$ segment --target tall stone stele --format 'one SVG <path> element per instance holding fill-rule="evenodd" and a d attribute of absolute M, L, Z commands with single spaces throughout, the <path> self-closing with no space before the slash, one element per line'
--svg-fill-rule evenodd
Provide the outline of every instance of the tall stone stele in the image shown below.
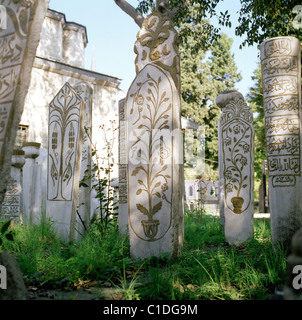
<path fill-rule="evenodd" d="M 46 205 L 46 210 L 47 216 L 53 220 L 55 229 L 60 237 L 64 240 L 74 240 L 75 236 L 76 220 L 79 188 L 81 161 L 83 144 L 85 103 L 82 99 L 67 82 L 58 93 L 49 106 L 48 150 L 47 200 Z"/>
<path fill-rule="evenodd" d="M 240 93 L 235 91 L 226 91 L 218 96 L 216 100 L 217 105 L 221 108 L 222 112 L 218 127 L 219 127 L 219 177 L 220 211 L 221 224 L 223 225 L 225 234 L 226 241 L 231 244 L 239 245 L 253 236 L 254 191 L 254 139 L 253 114 Z"/>
<path fill-rule="evenodd" d="M 34 61 L 37 47 L 39 43 L 42 26 L 48 5 L 49 0 L 25 0 L 21 1 L 3 0 L 0 2 L 1 8 L 1 17 L 5 16 L 5 27 L 1 22 L 0 29 L 0 130 L 0 204 L 2 203 L 10 174 L 11 159 L 17 131 L 23 110 L 25 98 L 29 88 L 32 68 Z"/>
<path fill-rule="evenodd" d="M 301 51 L 301 45 L 299 40 L 293 37 L 279 37 L 265 40 L 261 45 L 261 62 L 265 115 L 266 143 L 268 168 L 272 241 L 275 244 L 280 243 L 285 246 L 289 245 L 293 235 L 298 229 L 302 227 L 302 203 L 301 199 L 302 189 L 301 166 Z"/>
<path fill-rule="evenodd" d="M 128 92 L 126 99 L 127 138 L 128 148 L 128 206 L 131 255 L 137 258 L 148 258 L 152 256 L 159 256 L 166 252 L 177 256 L 183 242 L 183 195 L 184 191 L 183 168 L 183 153 L 181 127 L 179 56 L 177 44 L 177 34 L 170 19 L 156 11 L 145 19 L 141 29 L 138 33 L 135 45 L 135 52 L 137 56 L 135 63 L 137 75 Z"/>

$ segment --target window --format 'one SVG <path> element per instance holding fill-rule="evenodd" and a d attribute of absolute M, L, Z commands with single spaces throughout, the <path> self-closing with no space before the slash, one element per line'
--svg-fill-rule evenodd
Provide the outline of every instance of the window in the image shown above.
<path fill-rule="evenodd" d="M 19 125 L 15 142 L 15 149 L 22 149 L 23 143 L 27 141 L 28 136 L 28 132 L 29 126 L 25 125 Z"/>

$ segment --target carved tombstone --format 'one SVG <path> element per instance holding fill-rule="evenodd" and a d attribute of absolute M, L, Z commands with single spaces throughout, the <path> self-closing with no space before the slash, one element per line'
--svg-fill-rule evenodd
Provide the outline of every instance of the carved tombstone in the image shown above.
<path fill-rule="evenodd" d="M 83 141 L 82 159 L 80 177 L 80 181 L 85 184 L 79 188 L 78 205 L 78 211 L 76 227 L 77 232 L 80 236 L 83 232 L 90 224 L 91 198 L 91 151 L 92 153 L 91 146 L 92 120 L 92 88 L 88 84 L 84 83 L 78 83 L 74 88 L 77 93 L 83 100 L 85 104 L 85 118 L 84 123 L 85 131 Z"/>
<path fill-rule="evenodd" d="M 253 116 L 252 112 L 245 102 L 243 97 L 240 93 L 233 91 L 227 91 L 218 96 L 216 102 L 218 106 L 222 109 L 222 113 L 219 123 L 219 166 L 220 200 L 220 207 L 222 211 L 226 241 L 231 244 L 238 245 L 245 241 L 253 236 L 254 191 L 254 139 Z"/>
<path fill-rule="evenodd" d="M 127 168 L 128 170 L 127 161 L 127 145 L 125 113 L 126 113 L 125 107 L 126 107 L 125 101 L 127 100 L 123 99 L 119 101 L 119 214 L 118 212 L 119 229 L 120 233 L 125 234 L 128 229 L 128 198 L 127 177 Z"/>
<path fill-rule="evenodd" d="M 21 1 L 1 0 L 1 6 L 6 9 L 2 11 L 1 19 L 5 18 L 5 25 L 1 23 L 0 32 L 0 134 L 0 203 L 2 202 L 5 192 L 10 170 L 11 158 L 18 127 L 24 107 L 24 101 L 30 84 L 31 72 L 36 52 L 37 47 L 39 43 L 41 30 L 48 5 L 49 0 L 25 0 Z"/>
<path fill-rule="evenodd" d="M 271 227 L 272 237 L 273 244 L 281 243 L 285 246 L 288 246 L 293 235 L 302 225 L 302 205 L 301 198 L 302 190 L 301 167 L 301 55 L 300 51 L 301 45 L 298 39 L 291 37 L 279 37 L 264 41 L 261 45 L 261 60 L 265 115 L 266 141 L 270 198 Z"/>
<path fill-rule="evenodd" d="M 131 251 L 132 256 L 142 258 L 161 255 L 166 251 L 176 256 L 183 242 L 183 195 L 184 191 L 182 138 L 180 116 L 179 71 L 179 58 L 177 46 L 177 34 L 170 20 L 157 11 L 146 18 L 141 29 L 138 34 L 135 46 L 137 75 L 128 92 L 126 99 L 128 158 L 128 196 L 129 228 Z"/>
<path fill-rule="evenodd" d="M 85 108 L 85 104 L 82 99 L 67 82 L 59 92 L 50 104 L 49 113 L 48 144 L 48 159 L 47 192 L 47 206 L 46 208 L 47 216 L 52 218 L 54 225 L 62 239 L 67 240 L 73 240 L 75 235 L 76 219 L 76 214 L 78 199 L 81 160 L 83 143 L 84 130 L 83 125 Z"/>
<path fill-rule="evenodd" d="M 10 173 L 10 177 L 8 182 L 7 189 L 2 205 L 1 210 L 1 220 L 16 220 L 18 221 L 23 210 L 22 205 L 22 179 L 21 170 L 25 162 L 24 155 L 24 151 L 20 150 L 13 150 L 12 161 Z"/>

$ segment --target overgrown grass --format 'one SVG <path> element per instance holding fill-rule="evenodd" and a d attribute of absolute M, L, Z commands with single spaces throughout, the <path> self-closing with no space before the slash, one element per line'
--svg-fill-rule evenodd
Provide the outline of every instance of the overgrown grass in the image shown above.
<path fill-rule="evenodd" d="M 46 288 L 79 288 L 88 282 L 92 285 L 101 287 L 110 284 L 119 288 L 123 291 L 125 299 L 159 300 L 163 299 L 170 300 L 177 299 L 207 300 L 220 299 L 233 300 L 266 299 L 276 288 L 284 283 L 286 271 L 286 251 L 274 251 L 271 243 L 270 232 L 270 224 L 268 220 L 254 220 L 254 237 L 239 247 L 228 245 L 225 241 L 223 232 L 218 218 L 206 215 L 199 211 L 185 213 L 185 240 L 183 250 L 179 257 L 172 259 L 165 255 L 159 258 L 153 258 L 143 261 L 137 261 L 130 258 L 128 238 L 120 236 L 116 228 L 113 228 L 102 238 L 95 224 L 82 240 L 71 244 L 61 242 L 56 235 L 49 220 L 42 220 L 40 225 L 17 225 L 14 229 L 14 242 L 4 241 L 1 249 L 9 252 L 17 258 L 28 285 Z"/>

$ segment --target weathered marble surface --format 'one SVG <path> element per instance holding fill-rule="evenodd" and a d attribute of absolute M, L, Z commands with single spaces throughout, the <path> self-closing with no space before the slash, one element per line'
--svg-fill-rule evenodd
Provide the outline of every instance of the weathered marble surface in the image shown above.
<path fill-rule="evenodd" d="M 226 240 L 231 244 L 239 245 L 240 244 L 253 236 L 254 190 L 254 139 L 253 114 L 240 93 L 235 92 L 225 92 L 218 96 L 216 103 L 223 110 L 219 122 L 219 167 L 220 199 L 221 217 L 224 229 Z"/>
<path fill-rule="evenodd" d="M 136 65 L 137 75 L 128 92 L 126 100 L 127 137 L 128 149 L 128 206 L 131 255 L 138 258 L 147 258 L 153 256 L 159 256 L 166 252 L 177 256 L 183 242 L 183 196 L 184 192 L 183 169 L 183 151 L 180 115 L 179 72 L 179 58 L 177 46 L 177 34 L 170 20 L 158 12 L 154 13 L 147 17 L 138 35 L 134 50 L 137 54 Z"/>
<path fill-rule="evenodd" d="M 79 183 L 84 131 L 84 120 L 85 104 L 82 99 L 68 83 L 66 83 L 50 104 L 49 113 L 49 123 L 48 136 L 49 140 L 48 149 L 48 164 L 47 187 L 47 206 L 46 211 L 48 216 L 52 218 L 60 236 L 64 239 L 73 240 L 75 235 L 76 219 L 76 212 L 78 200 Z"/>
<path fill-rule="evenodd" d="M 10 170 L 11 159 L 17 130 L 24 106 L 24 101 L 30 84 L 31 72 L 40 38 L 41 29 L 48 5 L 49 0 L 30 0 L 18 1 L 4 0 L 0 3 L 6 10 L 7 14 L 6 25 L 6 29 L 0 29 L 0 72 L 1 76 L 0 83 L 0 203 L 2 202 L 5 192 Z"/>
<path fill-rule="evenodd" d="M 12 156 L 12 163 L 6 193 L 2 203 L 0 215 L 1 220 L 15 220 L 19 222 L 20 216 L 23 212 L 23 196 L 22 179 L 21 170 L 25 163 L 24 155 L 24 151 L 20 150 L 14 150 Z"/>
<path fill-rule="evenodd" d="M 79 188 L 78 205 L 78 212 L 76 226 L 76 238 L 84 234 L 85 228 L 88 228 L 90 223 L 91 209 L 91 185 L 92 187 L 91 178 L 91 156 L 92 150 L 91 146 L 92 132 L 92 105 L 93 91 L 90 85 L 86 83 L 82 82 L 75 85 L 74 88 L 77 94 L 81 97 L 85 104 L 85 114 L 84 127 L 85 131 L 83 139 L 82 160 L 81 164 L 80 179 L 87 186 Z"/>
<path fill-rule="evenodd" d="M 302 225 L 302 207 L 301 196 L 302 190 L 301 167 L 301 50 L 301 45 L 298 39 L 291 37 L 278 37 L 264 41 L 261 45 L 261 62 L 265 115 L 266 140 L 268 167 L 271 222 L 272 236 L 273 243 L 281 242 L 285 246 L 289 245 L 291 237 Z"/>

